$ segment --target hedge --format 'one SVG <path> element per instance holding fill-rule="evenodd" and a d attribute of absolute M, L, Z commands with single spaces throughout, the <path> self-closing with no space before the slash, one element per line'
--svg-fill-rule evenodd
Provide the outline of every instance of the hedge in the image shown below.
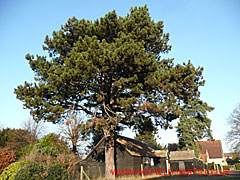
<path fill-rule="evenodd" d="M 29 162 L 27 161 L 24 160 L 24 161 L 15 162 L 10 165 L 6 168 L 4 170 L 1 174 L 0 176 L 0 180 L 14 180 L 15 178 L 16 173 L 26 164 Z"/>
<path fill-rule="evenodd" d="M 240 170 L 240 163 L 236 163 L 235 166 L 236 170 Z"/>

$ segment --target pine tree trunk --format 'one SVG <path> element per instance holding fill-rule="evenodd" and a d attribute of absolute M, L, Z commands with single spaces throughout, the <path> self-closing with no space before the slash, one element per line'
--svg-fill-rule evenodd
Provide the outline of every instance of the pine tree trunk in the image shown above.
<path fill-rule="evenodd" d="M 74 144 L 73 143 L 72 152 L 75 154 L 77 154 L 77 146 Z"/>
<path fill-rule="evenodd" d="M 105 143 L 105 177 L 107 178 L 111 178 L 113 176 L 111 170 L 113 171 L 114 163 L 115 162 L 114 157 L 114 143 L 115 145 L 114 138 L 114 132 L 111 130 L 104 130 L 104 135 L 106 140 Z"/>

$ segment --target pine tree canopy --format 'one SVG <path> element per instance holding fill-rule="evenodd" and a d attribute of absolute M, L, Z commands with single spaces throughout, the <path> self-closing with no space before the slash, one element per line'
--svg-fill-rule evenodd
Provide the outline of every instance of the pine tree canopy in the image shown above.
<path fill-rule="evenodd" d="M 59 31 L 54 31 L 51 37 L 46 36 L 43 49 L 47 51 L 50 56 L 31 55 L 27 53 L 26 58 L 35 74 L 35 83 L 31 83 L 27 82 L 23 85 L 19 85 L 15 90 L 18 99 L 23 101 L 25 108 L 29 109 L 35 120 L 41 120 L 56 123 L 60 122 L 69 110 L 82 111 L 88 114 L 89 118 L 84 126 L 85 130 L 98 129 L 114 129 L 118 124 L 137 128 L 142 121 L 147 119 L 155 127 L 168 128 L 171 121 L 180 118 L 179 133 L 184 127 L 190 131 L 194 137 L 201 138 L 204 136 L 211 136 L 210 126 L 211 122 L 206 116 L 207 112 L 213 109 L 200 100 L 200 96 L 199 87 L 204 85 L 203 75 L 202 77 L 203 68 L 199 67 L 195 68 L 190 61 L 182 64 L 174 64 L 174 59 L 162 59 L 162 54 L 168 53 L 172 48 L 168 44 L 169 38 L 169 34 L 162 31 L 164 26 L 162 21 L 154 22 L 149 15 L 148 7 L 139 7 L 131 8 L 130 13 L 125 17 L 118 17 L 115 11 L 110 12 L 103 17 L 93 22 L 85 19 L 79 20 L 74 17 L 69 19 L 67 23 L 61 27 Z"/>

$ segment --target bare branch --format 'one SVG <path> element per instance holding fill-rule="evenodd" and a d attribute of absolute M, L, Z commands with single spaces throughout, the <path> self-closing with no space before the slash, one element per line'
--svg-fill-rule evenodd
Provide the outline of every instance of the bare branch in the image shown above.
<path fill-rule="evenodd" d="M 230 143 L 233 150 L 233 151 L 238 152 L 240 152 L 240 103 L 233 111 L 230 115 L 227 121 L 230 127 L 230 130 L 228 131 L 226 139 L 228 143 Z"/>
<path fill-rule="evenodd" d="M 81 139 L 82 135 L 81 134 L 82 130 L 82 126 L 81 126 L 83 122 L 84 118 L 82 115 L 78 116 L 74 113 L 74 109 L 73 108 L 71 112 L 69 112 L 64 124 L 60 125 L 59 126 L 60 133 L 68 140 L 71 142 L 72 147 L 72 151 L 76 154 L 77 154 L 77 150 L 78 144 Z"/>
<path fill-rule="evenodd" d="M 30 144 L 33 144 L 36 140 L 41 138 L 41 137 L 45 132 L 45 128 L 42 121 L 37 122 L 35 121 L 31 118 L 30 118 L 24 122 L 23 125 L 23 129 L 27 130 L 30 134 L 30 136 L 28 140 Z"/>

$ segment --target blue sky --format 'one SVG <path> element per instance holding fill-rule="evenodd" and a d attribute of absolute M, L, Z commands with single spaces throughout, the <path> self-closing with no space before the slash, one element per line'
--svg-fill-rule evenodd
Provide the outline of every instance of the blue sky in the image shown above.
<path fill-rule="evenodd" d="M 24 110 L 21 102 L 18 100 L 13 92 L 16 87 L 26 81 L 33 82 L 34 76 L 25 58 L 26 53 L 43 55 L 42 46 L 46 35 L 51 35 L 54 30 L 59 30 L 61 25 L 65 24 L 68 19 L 74 16 L 80 19 L 85 19 L 94 20 L 103 16 L 110 11 L 115 10 L 119 16 L 125 16 L 133 6 L 143 6 L 147 3 L 151 17 L 156 21 L 162 20 L 165 25 L 164 31 L 170 33 L 170 39 L 169 43 L 173 46 L 172 51 L 166 57 L 174 57 L 176 63 L 181 63 L 190 59 L 195 66 L 200 66 L 204 67 L 204 78 L 206 82 L 205 86 L 201 88 L 201 98 L 216 109 L 208 115 L 212 120 L 212 125 L 213 135 L 215 139 L 222 139 L 225 151 L 229 151 L 227 146 L 224 141 L 225 134 L 228 129 L 226 119 L 240 101 L 240 85 L 239 81 L 240 73 L 239 69 L 240 65 L 240 60 L 239 56 L 240 48 L 240 1 L 236 0 L 164 0 L 147 1 L 141 0 L 136 1 L 132 0 L 111 1 L 109 0 L 96 1 L 91 0 L 87 1 L 75 0 L 64 1 L 58 0 L 43 0 L 39 1 L 25 0 L 1 0 L 0 5 L 0 80 L 1 84 L 0 93 L 0 127 L 6 127 L 17 128 L 21 127 L 23 121 L 30 117 L 28 110 Z M 176 134 L 172 131 L 160 131 L 161 143 L 177 141 Z"/>

